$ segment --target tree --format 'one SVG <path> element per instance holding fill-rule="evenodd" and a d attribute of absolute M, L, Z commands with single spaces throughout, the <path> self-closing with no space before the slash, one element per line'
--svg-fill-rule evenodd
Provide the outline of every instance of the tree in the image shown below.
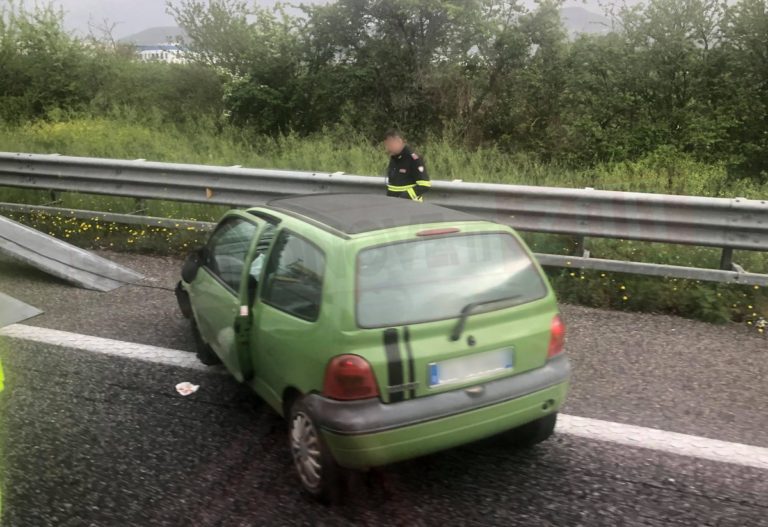
<path fill-rule="evenodd" d="M 729 120 L 720 110 L 720 99 L 727 70 L 718 53 L 721 7 L 712 0 L 651 0 L 648 4 L 617 8 L 610 11 L 615 18 L 615 31 L 606 35 L 581 37 L 573 44 L 569 59 L 567 110 L 569 151 L 582 161 L 617 160 L 637 158 L 663 146 L 705 158 L 722 149 Z"/>
<path fill-rule="evenodd" d="M 104 74 L 90 58 L 88 50 L 82 41 L 64 30 L 62 22 L 63 12 L 49 4 L 43 4 L 30 11 L 11 2 L 0 8 L 0 103 L 0 118 L 15 120 L 42 116 L 55 109 L 70 111 L 84 109 L 97 91 L 99 83 Z"/>
<path fill-rule="evenodd" d="M 356 121 L 371 132 L 395 125 L 422 137 L 430 131 L 439 131 L 443 124 L 457 117 L 458 109 L 456 100 L 462 90 L 455 87 L 462 82 L 460 73 L 475 45 L 475 25 L 484 2 L 476 0 L 395 0 L 384 2 L 373 0 L 340 0 L 332 4 L 308 8 L 308 55 L 311 59 L 311 71 L 330 70 L 336 79 L 345 81 L 345 86 L 338 87 L 347 95 L 343 107 L 348 119 Z"/>
<path fill-rule="evenodd" d="M 567 51 L 566 34 L 560 20 L 559 11 L 560 1 L 543 1 L 535 11 L 522 13 L 512 25 L 504 24 L 494 40 L 496 53 L 489 79 L 489 95 L 491 99 L 487 106 L 485 114 L 485 136 L 498 138 L 502 146 L 510 150 L 533 152 L 543 158 L 550 159 L 557 156 L 561 149 L 562 121 L 561 116 Z"/>
<path fill-rule="evenodd" d="M 298 121 L 297 117 L 304 107 L 302 103 L 301 79 L 304 74 L 300 50 L 299 27 L 301 21 L 287 15 L 279 4 L 273 9 L 258 8 L 239 0 L 182 0 L 179 5 L 169 4 L 168 10 L 189 36 L 183 43 L 188 50 L 189 59 L 221 71 L 226 87 L 226 106 L 234 124 L 249 127 L 258 132 L 274 134 L 291 130 Z"/>
<path fill-rule="evenodd" d="M 723 91 L 725 111 L 732 120 L 727 134 L 732 146 L 729 151 L 733 159 L 734 173 L 739 176 L 753 176 L 768 182 L 768 2 L 764 0 L 742 0 L 726 7 L 722 25 L 722 62 L 728 65 L 729 73 L 727 85 Z"/>

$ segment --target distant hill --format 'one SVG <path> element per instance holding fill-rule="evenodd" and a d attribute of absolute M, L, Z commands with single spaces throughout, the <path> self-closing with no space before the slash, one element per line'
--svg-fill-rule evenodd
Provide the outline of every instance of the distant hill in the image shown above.
<path fill-rule="evenodd" d="M 581 7 L 565 7 L 561 9 L 561 16 L 562 22 L 568 32 L 572 36 L 581 33 L 595 34 L 606 33 L 610 32 L 610 20 L 606 17 Z"/>
<path fill-rule="evenodd" d="M 177 42 L 179 36 L 186 37 L 185 32 L 180 28 L 176 26 L 162 26 L 147 29 L 120 39 L 121 42 L 133 44 L 139 46 L 149 46 L 153 45 Z"/>
<path fill-rule="evenodd" d="M 609 29 L 609 19 L 601 15 L 581 7 L 563 7 L 561 11 L 562 22 L 571 37 L 580 33 L 607 33 Z M 150 28 L 123 38 L 119 41 L 126 43 L 131 43 L 138 46 L 148 46 L 178 41 L 179 36 L 186 37 L 184 30 L 176 26 L 161 26 Z"/>

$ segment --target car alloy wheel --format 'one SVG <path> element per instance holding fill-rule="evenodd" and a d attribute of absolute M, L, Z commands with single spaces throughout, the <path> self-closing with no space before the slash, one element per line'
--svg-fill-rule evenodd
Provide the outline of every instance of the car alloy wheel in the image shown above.
<path fill-rule="evenodd" d="M 350 471 L 339 466 L 325 442 L 321 432 L 303 398 L 299 397 L 292 402 L 289 414 L 289 445 L 296 469 L 303 488 L 308 494 L 322 503 L 331 504 L 339 503 L 346 490 L 348 479 Z"/>
<path fill-rule="evenodd" d="M 316 492 L 321 487 L 323 474 L 321 448 L 317 431 L 310 417 L 302 411 L 298 411 L 292 418 L 290 437 L 293 459 L 303 485 L 311 492 Z"/>

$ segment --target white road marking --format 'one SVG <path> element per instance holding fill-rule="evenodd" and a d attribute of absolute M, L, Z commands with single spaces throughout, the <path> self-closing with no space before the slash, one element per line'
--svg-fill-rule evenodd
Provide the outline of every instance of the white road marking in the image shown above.
<path fill-rule="evenodd" d="M 557 432 L 584 438 L 615 443 L 636 448 L 644 448 L 684 456 L 768 470 L 768 448 L 724 441 L 650 428 L 562 414 L 558 416 Z"/>
<path fill-rule="evenodd" d="M 558 418 L 557 432 L 582 438 L 619 444 L 635 448 L 649 449 L 672 454 L 768 470 L 768 448 L 729 442 L 656 429 L 562 414 Z M 45 328 L 16 324 L 0 329 L 0 336 L 84 351 L 221 374 L 222 368 L 210 368 L 199 363 L 193 354 L 189 352 L 90 336 Z"/>
<path fill-rule="evenodd" d="M 222 370 L 207 367 L 198 361 L 194 353 L 183 351 L 80 334 L 40 327 L 15 324 L 0 329 L 0 336 L 78 350 L 114 356 L 191 369 L 216 372 Z"/>

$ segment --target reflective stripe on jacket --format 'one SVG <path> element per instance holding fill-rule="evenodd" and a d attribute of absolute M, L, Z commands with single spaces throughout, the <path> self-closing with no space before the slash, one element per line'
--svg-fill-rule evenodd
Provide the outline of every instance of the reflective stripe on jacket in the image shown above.
<path fill-rule="evenodd" d="M 429 190 L 431 186 L 431 182 L 422 158 L 417 154 L 412 152 L 408 146 L 406 145 L 401 153 L 390 157 L 390 160 L 387 173 L 387 194 L 391 196 L 407 198 L 418 201 L 422 201 L 422 195 Z"/>

